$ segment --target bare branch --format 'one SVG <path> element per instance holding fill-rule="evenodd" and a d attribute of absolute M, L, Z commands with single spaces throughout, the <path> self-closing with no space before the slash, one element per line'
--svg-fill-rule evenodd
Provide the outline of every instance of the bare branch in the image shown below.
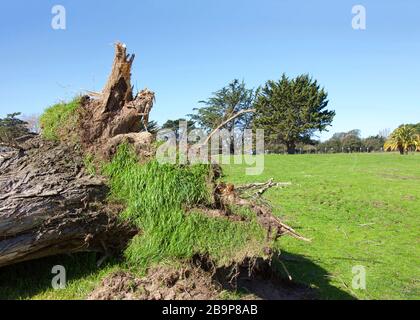
<path fill-rule="evenodd" d="M 248 113 L 252 113 L 256 112 L 256 109 L 249 109 L 247 110 L 242 110 L 230 117 L 225 121 L 220 124 L 217 128 L 213 130 L 207 138 L 202 144 L 199 148 L 200 148 L 203 146 L 207 145 L 213 135 L 224 126 L 231 121 L 244 114 Z"/>

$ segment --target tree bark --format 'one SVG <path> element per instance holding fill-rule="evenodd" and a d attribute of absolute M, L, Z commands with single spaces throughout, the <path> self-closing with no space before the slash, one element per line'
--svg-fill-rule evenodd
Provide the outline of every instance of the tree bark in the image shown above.
<path fill-rule="evenodd" d="M 39 138 L 34 138 L 18 151 L 0 154 L 0 267 L 6 265 L 56 254 L 86 251 L 109 251 L 120 250 L 131 237 L 135 235 L 136 230 L 128 225 L 118 222 L 116 212 L 110 209 L 106 202 L 108 189 L 101 178 L 93 177 L 86 173 L 83 167 L 83 158 L 79 153 L 70 147 L 43 141 Z"/>
<path fill-rule="evenodd" d="M 286 145 L 287 149 L 287 153 L 290 154 L 295 154 L 296 152 L 296 147 L 295 143 L 287 143 Z"/>
<path fill-rule="evenodd" d="M 405 151 L 404 148 L 399 146 L 398 148 L 400 153 L 400 155 L 404 155 Z"/>

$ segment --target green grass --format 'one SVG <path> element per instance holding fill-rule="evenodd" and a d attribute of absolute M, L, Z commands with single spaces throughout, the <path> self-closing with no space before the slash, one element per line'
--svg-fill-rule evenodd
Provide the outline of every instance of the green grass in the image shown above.
<path fill-rule="evenodd" d="M 97 260 L 96 254 L 91 253 L 66 256 L 56 256 L 38 260 L 26 262 L 11 266 L 0 268 L 0 299 L 32 299 L 39 300 L 52 299 L 57 300 L 84 299 L 99 283 L 103 277 L 117 270 L 126 269 L 125 265 L 114 261 L 110 261 L 100 268 L 97 268 L 96 260 Z M 52 274 L 52 268 L 56 265 L 60 265 L 65 267 L 66 271 L 67 285 L 65 290 L 53 290 L 51 282 L 55 274 Z"/>
<path fill-rule="evenodd" d="M 273 203 L 275 213 L 304 236 L 312 238 L 311 244 L 285 236 L 276 244 L 286 265 L 294 280 L 315 287 L 321 299 L 420 299 L 419 283 L 420 279 L 419 215 L 420 211 L 420 155 L 401 156 L 394 154 L 349 154 L 344 155 L 306 155 L 284 156 L 270 155 L 265 158 L 265 172 L 260 176 L 245 176 L 245 166 L 229 165 L 224 167 L 225 175 L 224 180 L 239 184 L 258 181 L 262 182 L 272 178 L 278 181 L 293 182 L 291 186 L 281 189 L 271 189 L 265 195 Z M 206 166 L 197 166 L 190 168 L 161 165 L 153 162 L 147 165 L 136 164 L 127 152 L 122 152 L 107 169 L 108 174 L 114 177 L 111 184 L 113 197 L 128 205 L 123 217 L 145 228 L 144 233 L 135 239 L 126 253 L 128 262 L 111 262 L 97 269 L 95 255 L 59 256 L 0 269 L 0 298 L 19 299 L 83 299 L 99 282 L 104 276 L 115 270 L 171 261 L 186 259 L 196 252 L 209 253 L 222 263 L 242 254 L 240 250 L 250 250 L 255 254 L 263 240 L 261 231 L 256 224 L 232 224 L 225 220 L 212 219 L 197 213 L 183 214 L 185 206 L 192 206 L 198 202 L 209 201 L 206 193 L 207 171 Z M 69 279 L 67 289 L 55 291 L 51 287 L 51 267 L 56 264 L 65 265 Z M 367 271 L 367 290 L 352 289 L 352 266 L 363 265 Z M 228 293 L 228 297 L 236 296 Z"/>
<path fill-rule="evenodd" d="M 92 154 L 88 154 L 84 156 L 83 160 L 83 164 L 86 171 L 89 175 L 93 176 L 97 175 L 97 168 L 95 162 L 95 158 Z"/>
<path fill-rule="evenodd" d="M 59 141 L 64 128 L 70 129 L 75 128 L 77 121 L 77 109 L 80 105 L 80 98 L 78 97 L 67 103 L 64 102 L 56 104 L 46 109 L 40 118 L 40 124 L 42 129 L 42 133 L 43 137 L 49 140 Z"/>
<path fill-rule="evenodd" d="M 265 196 L 273 202 L 277 215 L 303 235 L 312 239 L 311 243 L 301 242 L 289 237 L 282 238 L 278 244 L 278 248 L 283 251 L 287 267 L 295 280 L 318 288 L 321 298 L 331 299 L 355 297 L 361 299 L 420 299 L 420 232 L 420 155 L 400 156 L 396 154 L 340 154 L 336 155 L 298 155 L 292 156 L 270 155 L 265 157 L 265 171 L 260 177 L 245 176 L 244 166 L 230 165 L 224 167 L 227 180 L 239 184 L 257 181 L 265 181 L 272 177 L 277 181 L 291 181 L 292 185 L 284 189 L 271 189 Z M 367 290 L 356 290 L 352 288 L 352 266 L 363 265 L 367 272 Z"/>
<path fill-rule="evenodd" d="M 125 252 L 125 261 L 117 263 L 111 263 L 104 267 L 96 268 L 96 255 L 76 255 L 72 257 L 62 256 L 22 263 L 15 266 L 0 269 L 0 298 L 13 299 L 84 299 L 100 281 L 105 276 L 116 270 L 129 270 L 139 275 L 143 275 L 147 267 L 160 263 L 179 265 L 183 261 L 191 259 L 196 254 L 209 255 L 217 265 L 228 265 L 245 257 L 259 256 L 262 252 L 265 244 L 265 232 L 254 219 L 250 222 L 233 222 L 223 218 L 210 218 L 194 207 L 211 202 L 209 183 L 211 177 L 210 167 L 206 165 L 180 166 L 159 163 L 155 161 L 144 164 L 139 164 L 132 150 L 126 145 L 121 145 L 113 161 L 103 166 L 103 173 L 109 177 L 110 193 L 109 200 L 121 202 L 127 207 L 120 217 L 135 224 L 141 229 L 141 234 L 134 238 Z M 69 278 L 67 288 L 63 290 L 54 290 L 51 286 L 51 268 L 55 265 L 62 265 L 66 268 Z M 85 164 L 90 169 L 92 162 L 91 157 L 86 157 Z"/>
<path fill-rule="evenodd" d="M 135 265 L 146 267 L 166 260 L 189 259 L 196 254 L 209 254 L 216 264 L 224 265 L 240 260 L 246 256 L 252 256 L 262 253 L 265 233 L 255 220 L 251 222 L 232 222 L 226 219 L 209 217 L 191 208 L 211 203 L 210 166 L 204 165 L 181 166 L 166 164 L 161 164 L 155 161 L 144 164 L 139 164 L 134 154 L 127 145 L 122 145 L 110 164 L 105 166 L 104 173 L 110 177 L 111 198 L 122 202 L 126 205 L 126 209 L 120 217 L 137 225 L 141 231 L 141 235 L 134 238 L 125 253 L 127 260 Z"/>

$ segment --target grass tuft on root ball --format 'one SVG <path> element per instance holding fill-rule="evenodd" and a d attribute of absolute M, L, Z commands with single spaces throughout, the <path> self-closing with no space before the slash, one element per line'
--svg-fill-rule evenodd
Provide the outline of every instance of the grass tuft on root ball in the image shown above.
<path fill-rule="evenodd" d="M 149 162 L 145 164 L 140 164 L 132 148 L 126 144 L 122 144 L 119 148 L 113 160 L 104 166 L 104 174 L 110 178 L 109 184 L 111 191 L 110 198 L 123 203 L 126 207 L 125 211 L 121 214 L 121 218 L 132 222 L 141 230 L 141 234 L 134 238 L 125 253 L 127 260 L 141 267 L 146 267 L 164 261 L 191 259 L 196 254 L 209 255 L 216 265 L 226 265 L 241 261 L 247 257 L 262 255 L 266 234 L 263 228 L 254 219 L 250 221 L 233 221 L 223 218 L 208 217 L 193 208 L 212 205 L 211 165 L 182 165 L 162 164 L 155 160 Z"/>

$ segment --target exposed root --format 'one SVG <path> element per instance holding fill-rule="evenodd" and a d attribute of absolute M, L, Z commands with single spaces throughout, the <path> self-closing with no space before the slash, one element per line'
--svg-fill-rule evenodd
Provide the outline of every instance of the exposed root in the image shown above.
<path fill-rule="evenodd" d="M 261 196 L 270 188 L 290 185 L 290 183 L 274 183 L 272 178 L 267 183 L 256 183 L 240 186 L 237 188 L 232 184 L 219 183 L 215 188 L 214 195 L 216 207 L 224 211 L 228 217 L 233 214 L 230 206 L 237 206 L 246 207 L 252 210 L 256 214 L 258 222 L 267 230 L 267 241 L 271 241 L 274 236 L 274 240 L 283 235 L 288 234 L 300 240 L 309 242 L 310 240 L 297 233 L 294 229 L 280 221 L 280 219 L 273 215 L 271 207 L 267 202 L 263 200 Z M 250 191 L 252 192 L 251 196 L 244 194 Z"/>
<path fill-rule="evenodd" d="M 99 286 L 88 296 L 88 300 L 212 300 L 226 298 L 226 294 L 235 293 L 236 297 L 247 300 L 254 299 L 283 300 L 315 299 L 315 294 L 310 288 L 293 283 L 289 280 L 284 280 L 279 277 L 271 265 L 271 261 L 258 258 L 249 258 L 228 267 L 222 267 L 216 268 L 213 262 L 206 256 L 196 256 L 190 263 L 178 268 L 164 266 L 151 268 L 143 278 L 138 278 L 127 272 L 119 271 L 105 278 Z"/>
<path fill-rule="evenodd" d="M 236 187 L 236 191 L 239 193 L 249 192 L 253 192 L 254 197 L 255 196 L 262 196 L 268 189 L 276 187 L 286 187 L 291 185 L 291 183 L 289 182 L 280 182 L 274 183 L 274 179 L 270 179 L 270 180 L 264 183 L 254 183 L 243 185 Z"/>

